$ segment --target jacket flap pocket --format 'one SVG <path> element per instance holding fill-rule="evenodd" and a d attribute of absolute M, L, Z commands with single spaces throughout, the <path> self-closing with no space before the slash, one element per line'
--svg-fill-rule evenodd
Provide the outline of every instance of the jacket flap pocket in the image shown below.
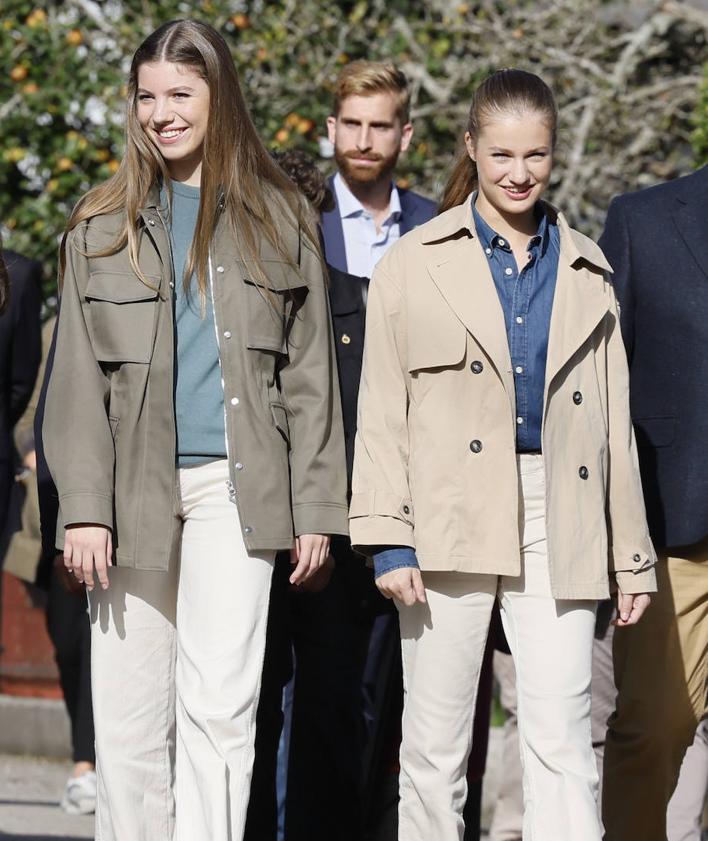
<path fill-rule="evenodd" d="M 268 288 L 277 292 L 285 293 L 291 290 L 307 285 L 305 280 L 299 275 L 289 263 L 281 261 L 268 260 L 263 262 L 263 276 L 250 261 L 244 261 L 246 273 L 243 279 L 248 284 Z"/>
<path fill-rule="evenodd" d="M 658 417 L 640 418 L 634 419 L 634 424 L 638 447 L 645 448 L 656 448 L 668 446 L 673 443 L 675 436 L 675 432 L 676 420 L 675 416 L 660 416 Z"/>
<path fill-rule="evenodd" d="M 463 325 L 451 321 L 449 328 L 444 330 L 436 329 L 418 330 L 409 332 L 408 347 L 408 369 L 410 373 L 424 369 L 447 367 L 454 367 L 462 362 L 466 354 L 467 332 Z"/>
<path fill-rule="evenodd" d="M 148 276 L 148 280 L 156 288 L 150 288 L 133 273 L 103 271 L 91 273 L 88 280 L 85 295 L 86 299 L 105 301 L 119 304 L 124 303 L 152 300 L 157 298 L 161 277 Z"/>

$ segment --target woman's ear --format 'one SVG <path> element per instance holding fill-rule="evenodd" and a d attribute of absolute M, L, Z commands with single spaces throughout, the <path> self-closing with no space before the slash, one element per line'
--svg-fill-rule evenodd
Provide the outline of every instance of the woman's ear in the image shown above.
<path fill-rule="evenodd" d="M 465 145 L 468 154 L 471 160 L 476 162 L 476 155 L 475 144 L 469 132 L 466 132 L 464 138 Z"/>

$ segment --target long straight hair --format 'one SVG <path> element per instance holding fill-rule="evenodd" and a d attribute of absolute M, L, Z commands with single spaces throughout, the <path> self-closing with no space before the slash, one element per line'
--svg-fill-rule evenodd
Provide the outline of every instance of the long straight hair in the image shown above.
<path fill-rule="evenodd" d="M 475 91 L 470 109 L 466 130 L 475 143 L 486 121 L 508 114 L 522 115 L 530 112 L 540 114 L 547 122 L 552 134 L 552 143 L 554 147 L 557 139 L 557 108 L 552 91 L 544 81 L 536 75 L 519 69 L 504 69 L 496 72 L 485 79 Z M 444 190 L 438 212 L 442 212 L 463 203 L 478 186 L 477 164 L 471 159 L 463 142 Z"/>
<path fill-rule="evenodd" d="M 209 248 L 218 218 L 217 208 L 220 200 L 238 236 L 243 258 L 252 262 L 255 277 L 267 283 L 260 252 L 261 241 L 265 239 L 285 261 L 292 263 L 273 213 L 274 202 L 293 226 L 302 228 L 313 247 L 318 250 L 318 242 L 296 188 L 272 160 L 257 134 L 242 93 L 236 69 L 228 47 L 221 35 L 211 26 L 192 20 L 175 20 L 160 26 L 139 47 L 132 59 L 128 86 L 124 157 L 114 177 L 90 190 L 80 201 L 69 218 L 60 253 L 60 280 L 64 273 L 66 235 L 81 222 L 97 215 L 125 211 L 125 222 L 115 242 L 107 249 L 92 256 L 106 256 L 127 247 L 131 268 L 144 283 L 151 285 L 139 266 L 139 212 L 146 202 L 150 189 L 160 180 L 169 187 L 171 182 L 164 159 L 144 131 L 137 118 L 138 72 L 143 64 L 164 60 L 193 69 L 208 84 L 210 97 L 209 118 L 204 142 L 199 211 L 184 278 L 185 286 L 196 272 L 200 299 L 204 304 L 208 283 Z"/>

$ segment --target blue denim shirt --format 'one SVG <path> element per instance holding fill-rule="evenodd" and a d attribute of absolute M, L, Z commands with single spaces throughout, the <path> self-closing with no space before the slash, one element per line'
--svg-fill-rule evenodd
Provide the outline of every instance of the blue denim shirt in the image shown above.
<path fill-rule="evenodd" d="M 478 238 L 486 256 L 503 311 L 514 375 L 517 415 L 516 448 L 518 452 L 532 452 L 541 450 L 541 437 L 546 361 L 551 314 L 555 289 L 560 249 L 560 236 L 557 226 L 550 221 L 541 204 L 537 206 L 539 221 L 537 233 L 528 244 L 529 260 L 520 272 L 508 242 L 494 231 L 481 217 L 474 206 L 476 194 L 472 197 L 474 223 Z M 414 548 L 398 546 L 382 547 L 373 556 L 376 578 L 398 568 L 418 568 Z"/>
<path fill-rule="evenodd" d="M 491 272 L 503 311 L 515 383 L 517 421 L 516 452 L 540 451 L 546 362 L 551 315 L 556 282 L 560 249 L 560 237 L 557 225 L 551 223 L 541 204 L 537 208 L 539 223 L 537 232 L 528 245 L 529 260 L 519 273 L 509 242 L 497 234 L 484 220 L 473 205 L 474 224 L 482 247 L 488 259 Z"/>

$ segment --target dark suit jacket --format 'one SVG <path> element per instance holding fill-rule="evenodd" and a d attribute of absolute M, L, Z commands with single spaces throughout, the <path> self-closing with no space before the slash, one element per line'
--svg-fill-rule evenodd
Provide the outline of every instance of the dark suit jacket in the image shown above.
<path fill-rule="evenodd" d="M 335 204 L 333 209 L 321 215 L 321 224 L 325 247 L 325 255 L 327 263 L 341 272 L 348 272 L 346 253 L 341 217 L 338 206 L 332 176 L 328 180 L 328 185 L 332 193 Z M 436 206 L 434 202 L 412 191 L 398 188 L 401 207 L 401 214 L 399 222 L 401 237 L 417 226 L 430 220 L 436 214 Z"/>
<path fill-rule="evenodd" d="M 0 317 L 0 533 L 4 526 L 14 468 L 14 445 L 12 435 L 13 428 L 22 415 L 31 397 L 41 357 L 41 330 L 40 319 L 41 297 L 41 264 L 10 251 L 3 251 L 3 258 L 7 266 L 10 282 L 10 298 L 8 307 Z"/>
<path fill-rule="evenodd" d="M 333 182 L 331 177 L 328 182 L 336 204 L 333 210 L 323 214 L 321 224 L 324 252 L 328 264 L 330 284 L 329 293 L 333 323 L 342 403 L 348 476 L 348 489 L 351 493 L 351 482 L 354 446 L 356 430 L 358 393 L 361 374 L 365 324 L 365 307 L 363 290 L 368 288 L 368 278 L 359 278 L 347 272 L 346 255 L 341 217 L 337 206 Z M 436 209 L 434 202 L 408 190 L 399 189 L 401 206 L 400 227 L 401 237 L 415 227 L 428 221 L 435 215 Z"/>
<path fill-rule="evenodd" d="M 659 547 L 695 544 L 708 534 L 708 165 L 689 176 L 612 200 L 600 244 L 615 272 L 614 281 L 621 307 L 621 324 L 629 359 L 631 412 L 636 431 L 648 519 L 653 540 Z"/>

